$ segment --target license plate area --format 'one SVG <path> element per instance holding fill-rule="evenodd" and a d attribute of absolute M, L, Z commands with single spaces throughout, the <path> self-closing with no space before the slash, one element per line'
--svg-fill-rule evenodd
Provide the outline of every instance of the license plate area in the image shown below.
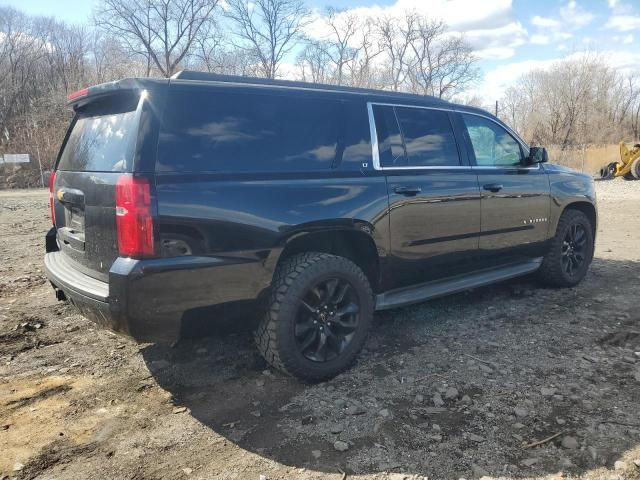
<path fill-rule="evenodd" d="M 84 210 L 80 208 L 73 206 L 66 206 L 65 211 L 66 215 L 65 224 L 72 234 L 84 234 L 85 223 L 85 219 Z"/>

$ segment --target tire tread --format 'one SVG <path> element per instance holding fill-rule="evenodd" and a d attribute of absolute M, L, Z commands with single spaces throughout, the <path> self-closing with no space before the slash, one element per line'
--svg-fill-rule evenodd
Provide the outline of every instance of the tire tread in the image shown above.
<path fill-rule="evenodd" d="M 542 264 L 537 273 L 540 281 L 546 285 L 559 288 L 563 288 L 575 286 L 581 279 L 576 282 L 568 282 L 562 273 L 561 254 L 562 250 L 561 245 L 564 239 L 564 233 L 567 227 L 578 220 L 584 220 L 590 226 L 590 222 L 584 213 L 576 209 L 569 208 L 563 212 L 558 222 L 556 233 L 551 242 L 550 248 L 543 260 Z M 593 254 L 593 243 L 591 246 L 591 257 Z"/>
<path fill-rule="evenodd" d="M 272 288 L 265 314 L 254 334 L 255 342 L 259 351 L 270 365 L 286 374 L 306 381 L 315 382 L 328 379 L 347 369 L 353 362 L 355 358 L 337 372 L 332 372 L 328 374 L 311 374 L 295 362 L 288 358 L 279 341 L 277 329 L 282 307 L 293 302 L 288 293 L 290 288 L 308 269 L 321 262 L 334 261 L 340 262 L 343 268 L 347 269 L 365 285 L 371 298 L 373 297 L 368 280 L 360 268 L 348 259 L 327 253 L 315 252 L 308 252 L 295 255 L 283 261 L 276 270 L 272 284 Z"/>

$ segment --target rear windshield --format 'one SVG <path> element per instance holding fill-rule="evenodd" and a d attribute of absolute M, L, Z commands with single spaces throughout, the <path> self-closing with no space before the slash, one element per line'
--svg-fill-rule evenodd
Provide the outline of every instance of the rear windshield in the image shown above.
<path fill-rule="evenodd" d="M 125 172 L 130 171 L 137 126 L 136 104 L 130 101 L 115 101 L 100 105 L 95 105 L 82 112 L 78 113 L 58 164 L 58 169 L 70 171 Z"/>

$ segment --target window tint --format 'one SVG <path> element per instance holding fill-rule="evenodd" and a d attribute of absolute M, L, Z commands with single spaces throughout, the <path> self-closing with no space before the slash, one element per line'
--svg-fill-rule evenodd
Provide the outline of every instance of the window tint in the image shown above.
<path fill-rule="evenodd" d="M 405 153 L 401 135 L 398 126 L 393 107 L 383 106 L 375 106 L 374 104 L 373 108 L 378 140 L 378 145 L 381 167 L 390 167 L 407 166 L 407 159 Z"/>
<path fill-rule="evenodd" d="M 73 171 L 122 172 L 131 170 L 132 150 L 137 134 L 136 99 L 112 99 L 107 107 L 102 103 L 96 102 L 78 115 L 62 152 L 57 168 L 61 170 Z"/>
<path fill-rule="evenodd" d="M 483 166 L 511 166 L 520 165 L 522 158 L 522 152 L 519 144 L 506 130 L 490 120 L 474 115 L 462 114 L 474 151 L 476 165 Z"/>
<path fill-rule="evenodd" d="M 367 168 L 373 168 L 372 163 L 372 155 L 370 129 L 366 102 L 362 101 L 346 101 L 343 103 L 342 128 L 344 139 L 344 148 L 340 165 L 341 170 L 361 170 L 366 164 Z"/>
<path fill-rule="evenodd" d="M 447 112 L 443 111 L 417 108 L 411 108 L 395 107 L 396 113 L 404 140 L 409 166 L 460 166 L 460 161 L 452 126 Z"/>
<path fill-rule="evenodd" d="M 163 171 L 232 171 L 236 172 L 257 171 L 293 171 L 323 169 L 330 169 L 336 158 L 339 124 L 339 102 L 290 96 L 275 96 L 242 92 L 238 93 L 220 90 L 204 89 L 174 90 L 170 96 L 160 137 L 158 170 Z"/>

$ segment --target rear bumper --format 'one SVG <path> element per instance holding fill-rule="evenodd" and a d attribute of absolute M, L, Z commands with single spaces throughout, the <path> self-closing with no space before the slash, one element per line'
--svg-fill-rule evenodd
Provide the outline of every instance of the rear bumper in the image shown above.
<path fill-rule="evenodd" d="M 255 300 L 268 286 L 272 278 L 261 262 L 234 258 L 202 257 L 186 257 L 144 260 L 118 258 L 110 269 L 108 282 L 102 282 L 77 271 L 65 258 L 63 253 L 55 251 L 45 254 L 44 265 L 46 274 L 56 291 L 63 292 L 58 298 L 67 299 L 80 310 L 82 314 L 99 325 L 131 337 L 140 342 L 171 342 L 181 337 L 184 316 L 190 311 L 236 301 Z"/>
<path fill-rule="evenodd" d="M 133 337 L 142 342 L 147 341 L 160 341 L 165 337 L 170 341 L 175 332 L 166 331 L 160 336 L 147 334 L 137 331 L 136 322 L 127 315 L 127 303 L 125 297 L 108 283 L 98 280 L 80 272 L 67 262 L 63 253 L 55 251 L 45 254 L 44 263 L 45 273 L 56 291 L 59 299 L 68 301 L 79 309 L 82 314 L 102 327 Z M 117 279 L 116 283 L 124 281 L 125 277 Z"/>

